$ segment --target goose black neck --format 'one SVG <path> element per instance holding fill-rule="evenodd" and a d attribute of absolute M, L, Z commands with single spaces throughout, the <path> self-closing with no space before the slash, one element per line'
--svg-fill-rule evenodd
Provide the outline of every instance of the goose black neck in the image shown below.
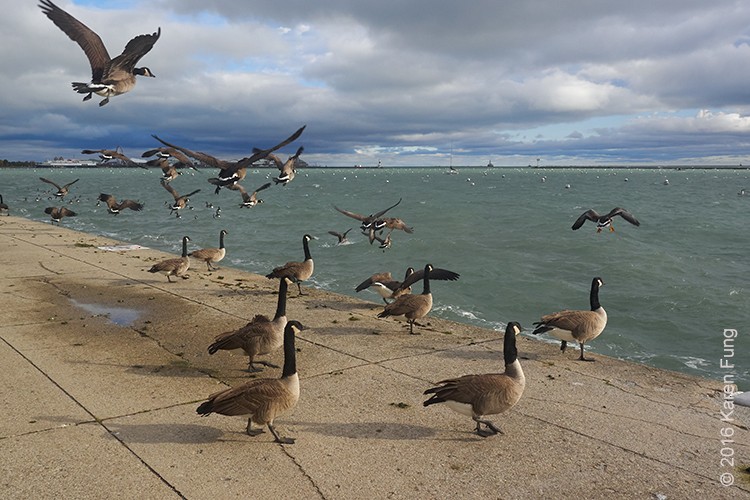
<path fill-rule="evenodd" d="M 187 257 L 187 238 L 183 238 L 182 253 L 182 257 Z"/>
<path fill-rule="evenodd" d="M 599 281 L 595 279 L 592 283 L 590 294 L 590 302 L 591 310 L 594 311 L 600 308 L 601 306 L 598 295 L 599 291 Z"/>
<path fill-rule="evenodd" d="M 507 366 L 515 362 L 517 358 L 516 336 L 515 331 L 512 325 L 508 325 L 505 332 L 504 339 L 504 345 L 503 352 L 505 365 Z"/>
<path fill-rule="evenodd" d="M 296 365 L 295 335 L 294 328 L 289 325 L 284 329 L 284 363 L 282 373 L 282 377 L 288 377 L 297 372 Z"/>
<path fill-rule="evenodd" d="M 277 307 L 275 315 L 275 319 L 279 318 L 286 315 L 287 288 L 288 288 L 287 282 L 285 278 L 281 278 L 279 285 Z"/>
<path fill-rule="evenodd" d="M 303 238 L 303 247 L 305 260 L 309 260 L 312 259 L 309 248 L 308 238 Z"/>
<path fill-rule="evenodd" d="M 223 231 L 221 232 L 220 233 L 219 248 L 221 249 L 225 248 L 224 241 L 224 237 L 225 233 Z"/>
<path fill-rule="evenodd" d="M 429 268 L 425 267 L 424 271 L 423 282 L 423 295 L 426 295 L 431 293 L 430 287 L 429 274 Z"/>

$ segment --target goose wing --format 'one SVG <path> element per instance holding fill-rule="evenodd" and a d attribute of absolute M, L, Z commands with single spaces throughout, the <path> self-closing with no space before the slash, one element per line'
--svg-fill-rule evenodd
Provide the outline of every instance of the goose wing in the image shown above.
<path fill-rule="evenodd" d="M 459 279 L 460 274 L 441 268 L 433 268 L 429 273 L 429 280 L 445 280 L 454 281 Z M 416 283 L 424 278 L 424 269 L 420 269 L 407 276 L 401 284 L 398 290 L 403 290 L 411 286 L 412 284 Z"/>
<path fill-rule="evenodd" d="M 52 185 L 59 190 L 62 188 L 56 183 L 52 181 L 42 177 L 39 177 L 40 180 L 44 182 Z"/>
<path fill-rule="evenodd" d="M 160 183 L 173 197 L 176 201 L 177 200 L 181 197 L 180 196 L 174 188 L 168 183 L 163 179 L 161 179 Z"/>
<path fill-rule="evenodd" d="M 355 219 L 360 221 L 364 221 L 369 218 L 368 217 L 349 211 L 341 209 L 334 205 L 334 208 L 341 213 L 347 216 Z"/>
<path fill-rule="evenodd" d="M 590 221 L 596 222 L 600 219 L 600 215 L 593 209 L 590 209 L 585 212 L 579 216 L 572 226 L 572 230 L 576 230 L 580 228 L 587 220 L 592 220 Z"/>
<path fill-rule="evenodd" d="M 153 46 L 160 37 L 161 29 L 159 27 L 156 33 L 139 35 L 130 40 L 121 54 L 112 60 L 110 67 L 124 70 L 131 73 L 140 59 L 151 50 Z"/>
<path fill-rule="evenodd" d="M 156 135 L 151 136 L 163 144 L 177 151 L 179 151 L 190 157 L 199 161 L 209 166 L 221 169 L 226 168 L 226 162 L 220 160 L 212 156 L 205 153 L 193 151 L 170 143 L 160 138 Z"/>
<path fill-rule="evenodd" d="M 114 196 L 109 194 L 101 193 L 99 196 L 98 200 L 104 202 L 109 208 L 113 208 L 116 204 L 116 200 Z"/>
<path fill-rule="evenodd" d="M 201 191 L 201 189 L 197 189 L 193 191 L 180 197 L 180 198 L 185 199 L 186 199 L 195 194 Z"/>
<path fill-rule="evenodd" d="M 59 212 L 61 216 L 75 216 L 78 214 L 77 213 L 71 210 L 66 207 L 61 207 Z"/>
<path fill-rule="evenodd" d="M 380 217 L 390 210 L 391 209 L 397 206 L 401 203 L 402 199 L 400 198 L 397 203 L 393 205 L 370 216 L 372 219 L 376 219 Z"/>
<path fill-rule="evenodd" d="M 263 409 L 276 399 L 286 395 L 286 391 L 279 379 L 255 379 L 236 387 L 213 394 L 202 404 L 197 409 L 198 413 L 205 414 L 213 412 L 230 416 L 253 414 L 260 409 Z"/>
<path fill-rule="evenodd" d="M 368 278 L 358 285 L 355 289 L 356 292 L 359 292 L 365 289 L 370 287 L 373 283 L 378 282 L 384 282 L 393 281 L 392 273 L 388 272 L 383 273 L 377 273 Z"/>
<path fill-rule="evenodd" d="M 63 188 L 66 189 L 75 183 L 79 181 L 79 179 L 75 179 L 75 180 L 64 185 Z"/>
<path fill-rule="evenodd" d="M 640 226 L 640 223 L 631 213 L 624 209 L 619 207 L 616 207 L 606 215 L 610 218 L 616 216 L 620 216 L 628 222 L 636 226 Z"/>
<path fill-rule="evenodd" d="M 240 160 L 233 166 L 229 169 L 227 173 L 232 174 L 240 168 L 246 167 L 257 161 L 267 157 L 275 151 L 287 145 L 297 139 L 302 133 L 306 127 L 306 125 L 301 127 L 288 137 L 271 148 L 263 150 L 257 148 L 253 148 L 253 154 L 249 157 L 244 158 Z"/>
<path fill-rule="evenodd" d="M 126 199 L 121 202 L 117 208 L 119 210 L 130 209 L 136 211 L 141 211 L 144 205 L 136 201 L 130 199 Z"/>
<path fill-rule="evenodd" d="M 92 70 L 92 81 L 99 82 L 102 77 L 111 60 L 106 48 L 101 39 L 96 33 L 81 22 L 48 0 L 41 0 L 40 6 L 44 14 L 60 29 L 72 40 L 78 44 L 84 52 L 88 59 Z"/>

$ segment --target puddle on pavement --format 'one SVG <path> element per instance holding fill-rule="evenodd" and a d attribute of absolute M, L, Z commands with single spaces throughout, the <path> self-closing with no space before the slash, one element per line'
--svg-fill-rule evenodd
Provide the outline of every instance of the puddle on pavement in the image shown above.
<path fill-rule="evenodd" d="M 102 304 L 82 303 L 70 298 L 70 300 L 74 305 L 92 314 L 99 316 L 105 316 L 113 323 L 120 326 L 131 326 L 142 312 L 136 309 L 109 306 Z"/>

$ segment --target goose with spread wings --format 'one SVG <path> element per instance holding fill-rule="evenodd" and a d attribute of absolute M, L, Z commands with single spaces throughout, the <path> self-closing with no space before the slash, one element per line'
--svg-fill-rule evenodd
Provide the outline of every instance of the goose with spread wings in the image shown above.
<path fill-rule="evenodd" d="M 608 227 L 610 232 L 614 232 L 614 228 L 612 225 L 613 218 L 618 215 L 628 222 L 636 226 L 640 226 L 640 222 L 628 211 L 619 207 L 617 207 L 612 209 L 608 214 L 601 215 L 591 208 L 579 216 L 572 226 L 572 230 L 576 230 L 582 227 L 587 220 L 597 223 L 597 232 L 601 232 L 603 229 Z"/>
<path fill-rule="evenodd" d="M 69 189 L 72 184 L 76 183 L 79 179 L 73 181 L 63 185 L 62 186 L 48 179 L 41 177 L 39 177 L 40 180 L 46 183 L 50 184 L 56 188 L 57 188 L 57 192 L 53 195 L 62 199 L 69 193 Z"/>
<path fill-rule="evenodd" d="M 173 212 L 177 212 L 177 217 L 179 217 L 179 211 L 185 207 L 189 201 L 189 197 L 199 192 L 200 189 L 195 190 L 185 195 L 181 195 L 168 183 L 163 179 L 161 179 L 161 184 L 173 197 L 175 201 L 170 207 L 170 216 Z"/>
<path fill-rule="evenodd" d="M 115 150 L 103 149 L 92 150 L 94 149 L 85 149 L 80 152 L 85 155 L 94 154 L 98 154 L 102 165 L 112 161 L 121 162 L 129 166 L 137 166 L 141 168 L 147 169 L 147 166 L 135 162 L 123 153 L 119 147 Z"/>
<path fill-rule="evenodd" d="M 401 203 L 402 199 L 399 199 L 399 201 L 393 205 L 385 209 L 367 216 L 362 215 L 346 210 L 340 208 L 334 205 L 334 208 L 339 212 L 347 216 L 355 219 L 361 221 L 361 229 L 364 231 L 369 230 L 373 223 L 381 217 L 387 212 Z"/>

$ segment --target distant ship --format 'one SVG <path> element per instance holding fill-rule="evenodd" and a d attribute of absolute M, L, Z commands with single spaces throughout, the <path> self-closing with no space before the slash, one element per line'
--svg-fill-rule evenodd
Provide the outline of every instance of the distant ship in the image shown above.
<path fill-rule="evenodd" d="M 494 165 L 491 160 L 490 160 L 487 165 L 487 168 L 494 168 Z"/>
<path fill-rule="evenodd" d="M 79 159 L 58 159 L 54 160 L 50 160 L 37 164 L 38 167 L 47 168 L 66 168 L 73 167 L 94 168 L 98 167 L 98 162 L 94 160 L 86 159 L 81 160 Z"/>

